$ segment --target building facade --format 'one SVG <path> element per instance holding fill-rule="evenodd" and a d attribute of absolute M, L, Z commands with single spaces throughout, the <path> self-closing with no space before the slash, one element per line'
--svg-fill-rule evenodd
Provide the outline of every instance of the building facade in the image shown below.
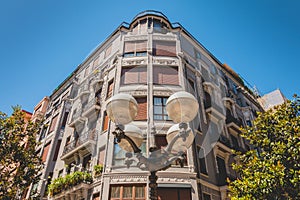
<path fill-rule="evenodd" d="M 162 13 L 154 11 L 146 11 L 137 15 L 130 24 L 123 23 L 60 84 L 49 97 L 39 103 L 48 109 L 39 112 L 40 106 L 35 107 L 34 116 L 38 111 L 45 119 L 45 123 L 41 130 L 39 137 L 40 144 L 37 148 L 45 165 L 44 169 L 39 173 L 40 181 L 32 186 L 27 197 L 36 197 L 42 199 L 59 199 L 144 200 L 149 198 L 149 172 L 139 168 L 133 154 L 123 151 L 116 142 L 112 133 L 115 127 L 106 115 L 106 106 L 109 99 L 114 95 L 120 93 L 129 93 L 137 100 L 139 109 L 138 114 L 133 124 L 141 128 L 143 132 L 144 142 L 141 147 L 144 155 L 149 155 L 149 134 L 153 134 L 157 148 L 164 148 L 167 144 L 166 135 L 168 128 L 174 124 L 169 118 L 165 109 L 167 98 L 172 94 L 179 91 L 186 91 L 194 95 L 199 103 L 199 111 L 197 117 L 189 124 L 195 135 L 194 144 L 186 151 L 186 160 L 182 168 L 176 160 L 169 169 L 158 172 L 158 193 L 161 200 L 177 199 L 184 200 L 208 199 L 215 200 L 227 199 L 228 188 L 226 178 L 235 179 L 238 175 L 231 169 L 231 163 L 235 161 L 231 150 L 245 151 L 251 148 L 250 144 L 241 137 L 239 127 L 251 124 L 256 115 L 256 111 L 262 110 L 256 99 L 237 74 L 227 65 L 222 63 L 216 58 L 188 32 L 178 23 L 173 24 Z M 56 179 L 57 188 L 49 184 Z M 70 181 L 69 187 L 65 186 L 63 182 Z M 52 191 L 47 193 L 49 186 Z"/>

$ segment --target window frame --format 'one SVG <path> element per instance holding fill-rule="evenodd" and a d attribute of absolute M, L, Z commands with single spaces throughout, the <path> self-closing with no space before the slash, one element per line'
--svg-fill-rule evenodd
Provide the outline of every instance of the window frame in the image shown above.
<path fill-rule="evenodd" d="M 166 108 L 166 102 L 168 98 L 169 97 L 161 96 L 154 96 L 153 99 L 153 120 L 161 121 L 165 120 L 167 121 L 171 121 L 171 120 L 167 113 Z M 160 103 L 162 104 L 159 105 L 155 105 L 155 99 L 160 99 Z M 157 114 L 155 108 L 158 108 L 161 107 L 160 111 L 162 112 Z M 160 119 L 154 117 L 157 116 L 162 116 L 162 118 Z"/>

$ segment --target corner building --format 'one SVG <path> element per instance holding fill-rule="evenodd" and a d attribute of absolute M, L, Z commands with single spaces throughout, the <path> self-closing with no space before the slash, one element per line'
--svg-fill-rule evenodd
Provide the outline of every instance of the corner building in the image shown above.
<path fill-rule="evenodd" d="M 188 91 L 196 97 L 199 103 L 199 112 L 195 119 L 189 124 L 195 135 L 194 144 L 186 151 L 186 160 L 182 168 L 175 160 L 170 168 L 158 172 L 158 192 L 160 200 L 216 200 L 227 199 L 228 188 L 226 178 L 235 179 L 238 175 L 231 169 L 231 163 L 235 161 L 231 150 L 247 151 L 252 146 L 240 136 L 239 128 L 247 124 L 251 126 L 251 121 L 255 118 L 256 112 L 262 110 L 252 92 L 244 84 L 241 78 L 228 66 L 218 60 L 178 23 L 173 24 L 162 13 L 154 11 L 146 11 L 137 15 L 130 24 L 123 23 L 85 60 L 57 87 L 49 98 L 49 103 L 46 111 L 42 113 L 45 119 L 45 124 L 42 128 L 38 139 L 41 143 L 37 148 L 45 164 L 44 169 L 39 173 L 40 181 L 32 185 L 27 197 L 37 196 L 41 199 L 130 200 L 147 200 L 149 195 L 149 172 L 140 169 L 133 154 L 121 150 L 112 134 L 116 126 L 107 118 L 106 107 L 109 98 L 115 94 L 122 93 L 131 94 L 138 101 L 139 111 L 137 117 L 132 123 L 143 130 L 144 142 L 141 147 L 144 155 L 149 155 L 150 140 L 146 139 L 152 134 L 157 147 L 162 148 L 167 145 L 166 132 L 174 124 L 168 117 L 165 108 L 167 98 L 172 94 L 178 91 Z M 46 191 L 52 180 L 72 174 L 77 171 L 83 171 L 92 174 L 92 181 L 81 180 L 70 186 L 57 189 L 50 195 Z M 103 167 L 103 171 L 96 175 L 94 165 Z M 39 112 L 37 106 L 34 112 Z"/>

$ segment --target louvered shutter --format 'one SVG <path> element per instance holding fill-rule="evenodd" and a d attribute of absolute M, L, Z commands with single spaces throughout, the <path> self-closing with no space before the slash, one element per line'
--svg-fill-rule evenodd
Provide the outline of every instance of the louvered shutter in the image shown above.
<path fill-rule="evenodd" d="M 46 144 L 43 150 L 42 158 L 42 162 L 46 162 L 47 157 L 50 146 L 51 143 L 49 142 L 50 143 Z"/>
<path fill-rule="evenodd" d="M 147 99 L 145 98 L 137 98 L 136 101 L 137 99 L 138 107 L 138 113 L 135 119 L 136 120 L 147 120 Z"/>
<path fill-rule="evenodd" d="M 176 44 L 175 42 L 163 41 L 154 41 L 153 44 L 153 55 L 158 56 L 168 56 L 172 57 L 176 56 Z"/>

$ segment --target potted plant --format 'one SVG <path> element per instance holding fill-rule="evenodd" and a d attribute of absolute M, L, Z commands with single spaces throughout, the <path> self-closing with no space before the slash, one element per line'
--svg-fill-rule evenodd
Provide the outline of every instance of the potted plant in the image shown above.
<path fill-rule="evenodd" d="M 103 171 L 103 165 L 101 164 L 97 164 L 99 165 L 94 165 L 93 170 L 94 168 L 94 176 L 97 177 L 101 175 Z"/>

